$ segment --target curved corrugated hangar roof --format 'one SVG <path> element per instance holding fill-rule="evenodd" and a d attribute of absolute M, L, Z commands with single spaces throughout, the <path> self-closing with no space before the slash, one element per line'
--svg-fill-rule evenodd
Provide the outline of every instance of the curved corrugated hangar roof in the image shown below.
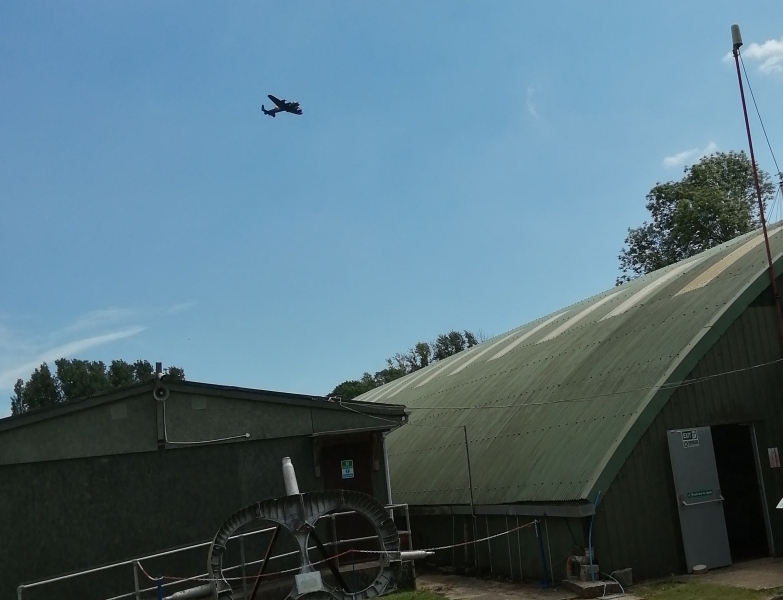
<path fill-rule="evenodd" d="M 405 404 L 412 412 L 409 424 L 389 436 L 390 470 L 395 501 L 418 505 L 470 504 L 463 425 L 467 431 L 475 504 L 488 504 L 593 501 L 599 489 L 606 490 L 634 446 L 676 388 L 729 325 L 769 284 L 763 236 L 757 231 L 553 313 L 360 396 L 358 400 Z M 783 230 L 778 224 L 770 229 L 773 256 L 780 259 L 783 248 Z"/>

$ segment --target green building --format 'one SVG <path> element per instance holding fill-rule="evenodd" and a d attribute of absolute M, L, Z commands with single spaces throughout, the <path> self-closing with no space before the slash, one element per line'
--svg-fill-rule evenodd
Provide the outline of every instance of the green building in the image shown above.
<path fill-rule="evenodd" d="M 778 449 L 783 445 L 783 366 L 781 348 L 762 235 L 757 231 L 558 311 L 362 395 L 360 401 L 404 404 L 411 413 L 409 425 L 388 436 L 393 500 L 411 505 L 417 548 L 469 542 L 539 519 L 539 535 L 534 525 L 479 544 L 470 543 L 435 555 L 441 564 L 527 578 L 542 578 L 543 565 L 555 581 L 564 578 L 568 556 L 582 554 L 592 535 L 595 561 L 606 574 L 631 566 L 636 580 L 684 572 L 710 547 L 720 547 L 730 562 L 783 552 L 783 515 L 774 508 L 783 495 Z M 783 230 L 778 226 L 770 232 L 777 273 L 783 269 Z M 684 451 L 686 460 L 702 455 L 706 462 L 682 469 L 683 481 L 674 481 L 673 464 Z M 719 477 L 709 485 L 699 478 L 710 471 Z"/>
<path fill-rule="evenodd" d="M 387 432 L 407 422 L 404 406 L 379 404 L 347 407 L 324 398 L 190 382 L 162 382 L 134 386 L 120 391 L 0 420 L 0 599 L 17 598 L 17 585 L 211 539 L 224 521 L 238 509 L 264 499 L 285 496 L 280 459 L 290 457 L 296 469 L 300 490 L 351 489 L 371 494 L 384 504 L 389 500 L 385 443 Z M 101 598 L 133 590 L 133 573 L 129 567 L 69 582 L 25 590 L 24 598 Z M 166 574 L 196 574 L 207 565 L 205 547 L 165 562 Z M 350 461 L 351 479 L 341 478 L 342 461 Z"/>

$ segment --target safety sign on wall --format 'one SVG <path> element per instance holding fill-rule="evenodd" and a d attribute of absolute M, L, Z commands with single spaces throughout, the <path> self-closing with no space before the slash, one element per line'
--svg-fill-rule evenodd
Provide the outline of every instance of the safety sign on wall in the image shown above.
<path fill-rule="evenodd" d="M 341 465 L 342 479 L 350 479 L 354 478 L 354 471 L 353 460 L 342 460 Z"/>

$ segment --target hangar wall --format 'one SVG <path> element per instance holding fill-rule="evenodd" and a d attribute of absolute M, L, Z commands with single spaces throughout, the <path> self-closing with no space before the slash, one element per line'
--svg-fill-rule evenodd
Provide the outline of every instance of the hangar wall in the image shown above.
<path fill-rule="evenodd" d="M 782 359 L 772 296 L 766 289 L 736 319 L 698 362 L 686 380 L 739 371 L 679 387 L 671 396 L 625 462 L 599 503 L 594 520 L 593 543 L 596 560 L 604 572 L 631 567 L 636 581 L 686 572 L 686 565 L 666 434 L 667 430 L 731 424 L 752 424 L 756 435 L 771 532 L 776 553 L 783 551 L 783 519 L 774 508 L 783 494 L 783 475 L 780 468 L 770 468 L 766 448 L 783 447 L 783 362 L 751 369 L 747 368 Z M 556 581 L 565 578 L 565 561 L 568 555 L 587 546 L 590 517 L 572 518 L 556 517 L 557 505 L 552 504 L 547 517 L 541 516 L 543 561 L 534 528 L 522 529 L 520 539 L 515 533 L 478 544 L 468 543 L 462 551 L 439 553 L 432 560 L 438 564 L 474 572 L 538 580 L 543 579 L 543 562 Z M 415 515 L 413 525 L 417 548 L 467 542 L 506 530 L 506 519 L 510 519 L 510 528 L 514 529 L 517 517 L 479 514 L 475 517 L 476 531 L 474 536 L 473 517 L 466 515 Z M 525 512 L 523 505 L 503 505 L 508 512 Z M 520 524 L 533 518 L 519 516 Z"/>
<path fill-rule="evenodd" d="M 685 571 L 685 558 L 666 434 L 667 430 L 738 423 L 753 424 L 757 438 L 767 506 L 773 511 L 780 498 L 783 482 L 779 468 L 770 468 L 765 448 L 783 446 L 783 364 L 775 364 L 716 377 L 678 388 L 640 440 L 607 491 L 597 510 L 594 528 L 596 556 L 601 565 L 616 569 L 632 566 L 636 578 L 652 578 Z M 782 358 L 773 303 L 769 290 L 765 290 L 739 317 L 707 352 L 687 379 L 695 379 L 774 361 Z M 770 517 L 775 548 L 783 549 L 783 522 L 774 512 Z"/>
<path fill-rule="evenodd" d="M 429 558 L 428 562 L 440 566 L 454 568 L 457 572 L 471 575 L 504 577 L 516 581 L 539 581 L 543 583 L 546 579 L 560 581 L 565 577 L 565 564 L 567 557 L 587 545 L 584 530 L 585 518 L 537 515 L 463 514 L 428 516 L 419 514 L 411 517 L 415 548 L 422 548 L 457 545 L 453 550 L 442 551 Z M 498 535 L 510 530 L 509 535 Z M 509 507 L 509 513 L 516 509 Z M 534 520 L 539 520 L 537 528 Z"/>

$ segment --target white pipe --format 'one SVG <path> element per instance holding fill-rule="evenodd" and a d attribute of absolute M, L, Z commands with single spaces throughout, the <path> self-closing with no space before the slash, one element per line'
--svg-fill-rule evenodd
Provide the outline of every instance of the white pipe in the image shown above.
<path fill-rule="evenodd" d="M 164 600 L 188 600 L 205 597 L 211 595 L 213 590 L 212 584 L 208 583 L 200 586 L 176 592 L 168 597 L 164 598 Z"/>
<path fill-rule="evenodd" d="M 296 477 L 295 471 L 290 458 L 285 456 L 282 460 L 282 466 L 284 482 L 287 496 L 298 495 L 300 494 Z"/>

